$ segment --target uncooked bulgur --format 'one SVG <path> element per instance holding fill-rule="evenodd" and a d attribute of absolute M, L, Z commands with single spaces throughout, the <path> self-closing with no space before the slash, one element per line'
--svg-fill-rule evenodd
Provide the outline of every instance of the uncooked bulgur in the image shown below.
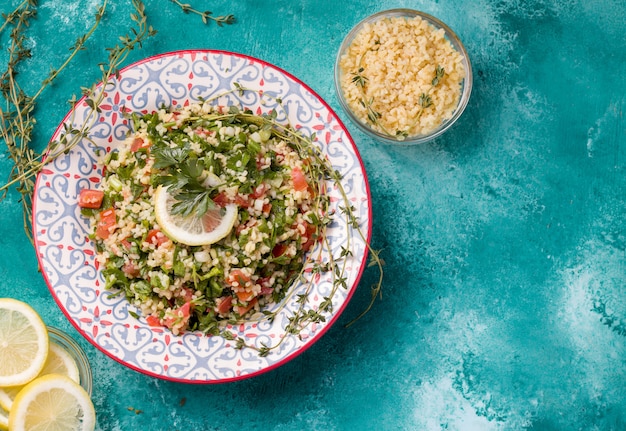
<path fill-rule="evenodd" d="M 356 35 L 340 59 L 341 80 L 340 85 L 347 103 L 356 116 L 375 131 L 400 138 L 428 134 L 453 115 L 461 94 L 461 84 L 466 74 L 461 55 L 446 38 L 444 29 L 438 29 L 420 17 L 387 17 L 374 22 L 366 23 Z"/>

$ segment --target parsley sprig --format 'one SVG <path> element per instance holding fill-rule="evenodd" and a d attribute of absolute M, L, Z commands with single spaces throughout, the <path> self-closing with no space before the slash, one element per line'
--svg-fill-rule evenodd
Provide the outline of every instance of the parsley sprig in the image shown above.
<path fill-rule="evenodd" d="M 158 169 L 163 169 L 166 173 L 156 178 L 156 183 L 168 188 L 168 192 L 176 201 L 172 207 L 172 213 L 186 217 L 193 215 L 199 218 L 209 210 L 216 207 L 215 203 L 211 200 L 210 195 L 213 189 L 205 184 L 202 180 L 204 165 L 199 158 L 189 158 L 190 152 L 189 145 L 173 147 L 166 145 L 154 145 L 152 153 L 155 160 L 154 167 Z"/>

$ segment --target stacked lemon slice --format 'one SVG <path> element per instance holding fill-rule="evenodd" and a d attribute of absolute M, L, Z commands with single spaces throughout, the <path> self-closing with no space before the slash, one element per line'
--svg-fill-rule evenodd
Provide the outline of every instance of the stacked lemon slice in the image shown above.
<path fill-rule="evenodd" d="M 28 304 L 9 298 L 0 298 L 0 429 L 14 431 L 38 429 L 44 429 L 52 431 L 91 430 L 95 428 L 95 410 L 89 395 L 79 384 L 79 372 L 75 361 L 67 351 L 49 340 L 46 326 L 37 313 Z"/>

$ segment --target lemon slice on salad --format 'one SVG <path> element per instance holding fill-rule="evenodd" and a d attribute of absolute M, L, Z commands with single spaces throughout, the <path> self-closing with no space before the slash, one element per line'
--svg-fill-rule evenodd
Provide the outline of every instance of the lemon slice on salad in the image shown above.
<path fill-rule="evenodd" d="M 65 349 L 53 342 L 50 342 L 47 360 L 43 368 L 38 377 L 48 374 L 61 374 L 69 377 L 78 384 L 80 379 L 78 367 L 75 361 L 72 357 Z M 20 386 L 0 387 L 0 406 L 9 412 L 17 395 L 25 385 Z"/>
<path fill-rule="evenodd" d="M 9 298 L 0 298 L 0 386 L 14 386 L 26 384 L 39 375 L 45 364 L 49 348 L 49 340 L 46 326 L 35 310 L 24 302 Z"/>
<path fill-rule="evenodd" d="M 96 416 L 93 403 L 87 392 L 77 383 L 68 377 L 57 374 L 50 374 L 37 378 L 25 386 L 18 394 L 9 413 L 9 429 L 16 431 L 42 429 L 53 431 L 94 431 L 96 422 Z"/>
<path fill-rule="evenodd" d="M 194 214 L 183 216 L 172 213 L 172 207 L 176 201 L 168 192 L 166 187 L 160 185 L 156 190 L 154 196 L 156 220 L 163 232 L 174 241 L 191 246 L 207 245 L 215 243 L 228 235 L 232 229 L 237 218 L 237 206 L 231 203 L 222 208 L 210 208 L 201 218 Z"/>

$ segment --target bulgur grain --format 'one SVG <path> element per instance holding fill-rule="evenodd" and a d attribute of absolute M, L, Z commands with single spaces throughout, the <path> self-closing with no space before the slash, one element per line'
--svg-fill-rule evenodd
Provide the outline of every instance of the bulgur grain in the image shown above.
<path fill-rule="evenodd" d="M 365 24 L 360 32 L 356 35 L 339 61 L 340 71 L 340 86 L 347 104 L 359 120 L 376 131 L 387 135 L 408 137 L 429 134 L 453 115 L 461 95 L 461 84 L 466 74 L 461 55 L 446 38 L 444 29 L 437 29 L 419 16 L 410 18 L 393 16 Z M 422 94 L 429 96 L 433 103 L 425 109 L 420 100 Z M 433 86 L 433 80 L 437 75 L 437 67 L 443 68 L 444 76 Z M 359 76 L 364 78 L 363 85 L 357 85 L 354 79 Z"/>

